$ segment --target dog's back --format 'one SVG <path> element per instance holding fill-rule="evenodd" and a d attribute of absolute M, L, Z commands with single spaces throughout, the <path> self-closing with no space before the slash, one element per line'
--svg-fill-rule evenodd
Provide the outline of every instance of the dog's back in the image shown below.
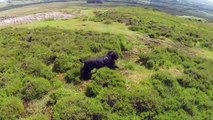
<path fill-rule="evenodd" d="M 84 61 L 84 65 L 86 65 L 86 67 L 95 68 L 100 68 L 106 66 L 106 65 L 109 61 L 109 58 L 106 56 L 102 57 L 100 57 L 95 59 L 91 59 Z"/>
<path fill-rule="evenodd" d="M 90 59 L 83 61 L 85 60 L 80 59 L 79 58 L 80 62 L 84 63 L 83 69 L 82 67 L 81 69 L 81 73 L 83 77 L 83 78 L 88 79 L 88 76 L 90 76 L 91 70 L 95 68 L 97 69 L 102 67 L 106 67 L 105 66 L 110 68 L 113 69 L 117 68 L 115 64 L 115 61 L 118 57 L 117 53 L 115 52 L 110 51 L 106 56 L 101 57 L 94 59 Z"/>

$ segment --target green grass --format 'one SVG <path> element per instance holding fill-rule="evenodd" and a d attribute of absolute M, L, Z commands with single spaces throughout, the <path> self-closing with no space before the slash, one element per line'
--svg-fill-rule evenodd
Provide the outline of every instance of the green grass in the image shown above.
<path fill-rule="evenodd" d="M 128 25 L 130 30 L 139 32 L 142 34 L 146 33 L 147 34 L 151 37 L 153 38 L 157 38 L 164 37 L 180 42 L 185 45 L 191 47 L 195 46 L 200 47 L 209 48 L 211 51 L 212 47 L 213 49 L 212 42 L 213 37 L 211 28 L 208 24 L 194 20 L 189 20 L 182 18 L 181 18 L 164 13 L 158 12 L 154 10 L 149 10 L 137 7 L 127 8 L 122 7 L 120 8 L 113 9 L 106 11 L 108 12 L 96 12 L 96 16 L 93 21 L 99 21 L 97 22 L 109 20 L 116 22 L 124 23 Z"/>
<path fill-rule="evenodd" d="M 208 50 L 203 50 L 202 53 L 203 51 L 203 56 L 205 56 L 205 57 L 213 60 L 213 52 Z"/>
<path fill-rule="evenodd" d="M 130 35 L 134 35 L 135 33 L 127 29 L 129 28 L 123 24 L 117 23 L 113 23 L 109 25 L 105 24 L 101 22 L 85 21 L 83 21 L 79 19 L 72 19 L 70 20 L 63 20 L 47 21 L 35 22 L 27 24 L 18 25 L 17 27 L 23 28 L 27 28 L 32 29 L 46 27 L 46 26 L 58 28 L 62 29 L 73 30 L 80 30 L 91 31 L 95 31 L 107 33 L 118 34 Z"/>
<path fill-rule="evenodd" d="M 7 3 L 0 3 L 0 8 L 4 7 L 8 5 Z"/>

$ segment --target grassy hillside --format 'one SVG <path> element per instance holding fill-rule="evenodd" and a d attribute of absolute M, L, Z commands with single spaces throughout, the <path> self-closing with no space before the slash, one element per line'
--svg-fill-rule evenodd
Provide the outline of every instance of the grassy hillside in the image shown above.
<path fill-rule="evenodd" d="M 78 13 L 79 17 L 67 20 L 47 20 L 25 24 L 12 25 L 8 27 L 1 28 L 0 35 L 0 107 L 0 120 L 14 119 L 29 120 L 46 120 L 50 119 L 57 120 L 67 120 L 71 119 L 76 120 L 85 119 L 102 120 L 127 120 L 131 119 L 135 120 L 148 119 L 211 119 L 212 115 L 213 69 L 213 27 L 211 23 L 206 23 L 202 21 L 186 19 L 159 12 L 154 10 L 135 7 L 90 7 L 84 6 L 84 8 L 76 7 L 56 8 L 69 13 Z M 118 69 L 112 70 L 105 68 L 94 70 L 90 81 L 79 80 L 79 72 L 82 65 L 79 61 L 79 58 L 93 58 L 105 55 L 110 50 L 116 50 L 119 54 L 119 60 L 117 61 Z"/>
<path fill-rule="evenodd" d="M 8 5 L 7 3 L 0 3 L 0 8 L 4 7 Z"/>

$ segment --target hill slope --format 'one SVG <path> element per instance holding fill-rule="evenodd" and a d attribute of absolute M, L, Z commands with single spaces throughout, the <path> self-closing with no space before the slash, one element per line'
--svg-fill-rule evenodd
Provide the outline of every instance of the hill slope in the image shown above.
<path fill-rule="evenodd" d="M 59 9 L 65 12 L 79 14 L 79 17 L 66 20 L 58 20 L 50 19 L 24 24 L 14 24 L 9 27 L 1 28 L 0 35 L 0 87 L 0 119 L 17 119 L 26 120 L 31 119 L 46 120 L 51 119 L 56 120 L 65 119 L 63 120 L 72 119 L 76 120 L 83 119 L 117 119 L 133 119 L 137 120 L 144 119 L 211 119 L 212 108 L 213 58 L 213 28 L 212 24 L 196 20 L 182 18 L 159 12 L 154 10 L 137 7 L 106 7 L 76 6 L 75 8 L 68 6 Z M 117 61 L 118 69 L 114 70 L 103 68 L 93 71 L 91 80 L 85 81 L 79 79 L 81 65 L 79 58 L 87 59 L 105 55 L 110 49 L 119 52 L 119 60 Z"/>

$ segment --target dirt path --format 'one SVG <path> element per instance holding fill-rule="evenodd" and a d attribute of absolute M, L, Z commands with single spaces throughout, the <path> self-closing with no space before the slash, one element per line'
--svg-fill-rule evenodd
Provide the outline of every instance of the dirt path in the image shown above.
<path fill-rule="evenodd" d="M 38 13 L 30 15 L 15 17 L 10 16 L 8 17 L 0 17 L 0 26 L 15 24 L 25 23 L 29 23 L 35 21 L 39 21 L 49 19 L 69 19 L 75 17 L 76 15 L 64 13 L 62 12 L 46 12 L 44 13 Z"/>

